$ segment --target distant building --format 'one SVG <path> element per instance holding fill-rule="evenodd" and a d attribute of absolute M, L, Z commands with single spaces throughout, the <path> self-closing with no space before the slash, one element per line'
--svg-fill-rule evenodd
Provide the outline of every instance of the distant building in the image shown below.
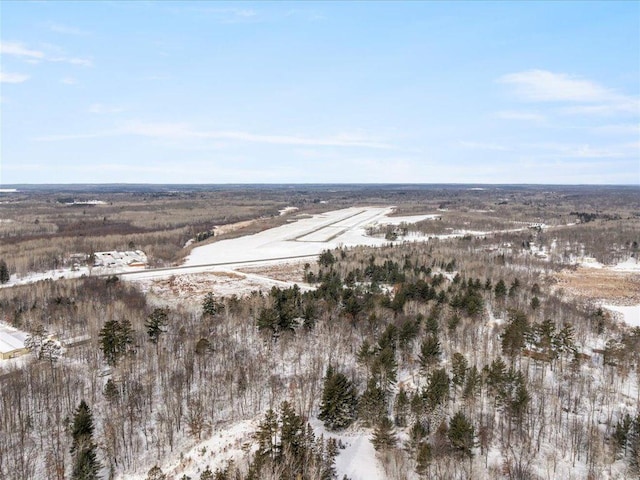
<path fill-rule="evenodd" d="M 110 268 L 115 267 L 146 267 L 148 260 L 146 254 L 140 250 L 134 251 L 118 251 L 96 252 L 94 254 L 94 267 L 106 267 Z"/>
<path fill-rule="evenodd" d="M 546 228 L 546 224 L 545 224 L 541 222 L 534 222 L 528 224 L 528 228 L 534 230 L 540 231 Z"/>
<path fill-rule="evenodd" d="M 5 324 L 0 323 L 0 359 L 4 360 L 14 358 L 25 354 L 29 351 L 25 346 L 25 341 L 28 335 L 28 334 Z"/>

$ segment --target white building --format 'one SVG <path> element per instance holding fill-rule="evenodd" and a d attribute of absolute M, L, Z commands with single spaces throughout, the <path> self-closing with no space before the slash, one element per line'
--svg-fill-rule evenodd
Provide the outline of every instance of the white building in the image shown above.
<path fill-rule="evenodd" d="M 3 360 L 13 358 L 28 353 L 28 350 L 25 346 L 25 341 L 28 335 L 28 334 L 3 323 L 0 323 L 0 359 Z"/>

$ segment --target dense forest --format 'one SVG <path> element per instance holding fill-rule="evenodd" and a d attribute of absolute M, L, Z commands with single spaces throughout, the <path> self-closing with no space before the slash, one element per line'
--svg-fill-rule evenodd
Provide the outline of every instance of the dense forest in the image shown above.
<path fill-rule="evenodd" d="M 525 238 L 511 239 L 517 250 L 486 249 L 487 239 L 463 238 L 446 241 L 324 251 L 316 263 L 307 263 L 301 285 L 255 292 L 245 297 L 207 295 L 202 302 L 152 304 L 137 286 L 114 277 L 44 282 L 0 291 L 0 309 L 8 322 L 29 332 L 32 357 L 1 372 L 0 443 L 0 477 L 10 479 L 135 478 L 296 479 L 336 479 L 335 460 L 344 450 L 332 433 L 352 431 L 371 439 L 387 478 L 509 478 L 632 478 L 640 476 L 640 329 L 624 328 L 599 307 L 564 296 L 548 273 L 553 264 L 526 253 Z M 187 448 L 239 422 L 254 419 L 255 429 L 239 455 L 231 455 L 212 469 L 202 460 L 196 477 L 182 474 L 198 460 L 181 455 Z M 181 458 L 179 469 L 167 470 L 166 458 Z M 71 341 L 49 342 L 49 334 Z"/>

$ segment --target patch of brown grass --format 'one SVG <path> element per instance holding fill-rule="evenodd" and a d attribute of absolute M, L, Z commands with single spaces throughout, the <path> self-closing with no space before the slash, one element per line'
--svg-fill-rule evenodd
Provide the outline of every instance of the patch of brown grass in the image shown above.
<path fill-rule="evenodd" d="M 272 278 L 279 281 L 296 282 L 300 282 L 304 281 L 304 266 L 306 261 L 285 263 L 274 265 L 268 265 L 252 267 L 245 267 L 236 269 L 240 272 L 250 273 Z"/>
<path fill-rule="evenodd" d="M 624 303 L 636 303 L 640 301 L 640 274 L 636 273 L 621 272 L 608 269 L 597 269 L 582 267 L 572 270 L 563 270 L 554 275 L 558 282 L 557 286 L 576 296 L 584 298 L 594 298 Z"/>

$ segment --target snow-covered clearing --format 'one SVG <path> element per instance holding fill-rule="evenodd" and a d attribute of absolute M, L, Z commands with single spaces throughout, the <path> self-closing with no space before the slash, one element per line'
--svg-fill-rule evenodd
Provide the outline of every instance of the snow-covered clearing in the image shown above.
<path fill-rule="evenodd" d="M 303 259 L 311 261 L 324 250 L 362 245 L 380 246 L 391 242 L 380 238 L 368 236 L 366 232 L 368 227 L 397 222 L 400 218 L 404 223 L 415 222 L 434 217 L 433 215 L 423 215 L 412 217 L 388 217 L 393 211 L 393 207 L 353 207 L 300 218 L 296 221 L 251 235 L 220 241 L 194 248 L 181 267 L 127 273 L 126 280 L 146 281 L 180 275 L 220 271 L 235 271 L 239 268 L 272 265 Z"/>
<path fill-rule="evenodd" d="M 393 212 L 393 207 L 352 207 L 316 215 L 252 235 L 216 242 L 200 247 L 194 248 L 184 265 L 192 266 L 222 263 L 269 260 L 278 258 L 320 254 L 323 250 L 360 245 L 381 245 L 390 243 L 384 239 L 367 236 L 365 227 L 378 225 L 395 223 L 396 219 L 388 216 Z M 401 217 L 406 221 L 416 222 L 432 216 L 426 215 L 411 217 Z"/>
<path fill-rule="evenodd" d="M 610 270 L 618 272 L 640 273 L 640 262 L 635 258 L 630 257 L 630 258 L 615 265 L 605 265 L 599 262 L 595 258 L 589 257 L 583 257 L 576 262 L 581 267 L 596 269 L 601 269 Z"/>
<path fill-rule="evenodd" d="M 382 468 L 376 456 L 376 452 L 370 440 L 371 431 L 363 431 L 357 432 L 350 429 L 340 433 L 330 432 L 325 429 L 321 421 L 313 418 L 310 422 L 316 436 L 323 435 L 325 439 L 334 438 L 338 440 L 345 448 L 339 450 L 335 465 L 338 479 L 341 479 L 345 475 L 352 480 L 383 480 Z"/>
<path fill-rule="evenodd" d="M 633 327 L 640 327 L 640 305 L 626 306 L 620 306 L 603 304 L 602 307 L 613 312 L 617 313 L 621 317 L 623 322 Z"/>
<path fill-rule="evenodd" d="M 192 305 L 199 305 L 204 294 L 211 292 L 219 296 L 242 295 L 258 290 L 266 291 L 275 286 L 285 288 L 298 284 L 303 290 L 310 287 L 301 283 L 301 274 L 298 279 L 276 280 L 269 272 L 269 268 L 291 266 L 292 273 L 300 269 L 300 263 L 311 262 L 324 250 L 361 245 L 385 245 L 390 241 L 366 235 L 367 227 L 387 224 L 410 223 L 432 218 L 438 215 L 423 215 L 411 217 L 389 217 L 394 207 L 353 207 L 302 218 L 287 224 L 251 235 L 223 240 L 195 248 L 182 266 L 174 268 L 129 272 L 122 278 L 141 283 L 143 290 L 156 296 L 160 302 L 162 295 L 172 299 L 190 299 Z"/>
<path fill-rule="evenodd" d="M 382 245 L 390 243 L 382 238 L 368 236 L 366 232 L 368 227 L 390 223 L 409 223 L 436 217 L 438 215 L 423 215 L 412 217 L 388 217 L 393 211 L 393 207 L 354 207 L 297 219 L 293 222 L 255 234 L 216 242 L 195 248 L 181 267 L 133 272 L 128 272 L 123 278 L 141 283 L 144 290 L 155 295 L 192 299 L 194 304 L 198 304 L 204 294 L 211 292 L 219 296 L 242 295 L 257 290 L 270 290 L 273 286 L 288 287 L 297 282 L 303 290 L 309 287 L 291 279 L 277 281 L 268 272 L 270 267 L 291 265 L 291 270 L 300 270 L 299 264 L 313 261 L 322 251 L 343 246 L 347 247 L 361 245 Z"/>
<path fill-rule="evenodd" d="M 239 422 L 225 428 L 215 429 L 209 438 L 196 444 L 185 453 L 181 453 L 180 458 L 172 458 L 168 464 L 159 463 L 167 477 L 177 479 L 185 475 L 196 480 L 201 474 L 208 466 L 212 472 L 219 468 L 223 469 L 226 463 L 232 460 L 237 462 L 248 454 L 243 447 L 252 441 L 252 435 L 257 429 L 261 418 L 256 418 Z M 143 480 L 147 478 L 146 472 L 139 474 L 130 474 L 123 478 L 131 480 Z"/>

